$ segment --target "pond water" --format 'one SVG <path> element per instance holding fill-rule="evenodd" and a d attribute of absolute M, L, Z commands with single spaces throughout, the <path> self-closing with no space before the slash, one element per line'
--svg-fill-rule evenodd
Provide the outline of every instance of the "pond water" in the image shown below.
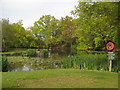
<path fill-rule="evenodd" d="M 8 68 L 8 72 L 23 71 L 28 71 L 37 70 L 48 69 L 52 69 L 61 68 L 60 63 L 60 59 L 69 55 L 64 55 L 66 54 L 62 55 L 57 53 L 55 53 L 51 55 L 47 58 L 38 57 L 34 57 L 28 58 L 30 57 L 15 56 L 8 56 L 8 60 L 9 64 Z"/>

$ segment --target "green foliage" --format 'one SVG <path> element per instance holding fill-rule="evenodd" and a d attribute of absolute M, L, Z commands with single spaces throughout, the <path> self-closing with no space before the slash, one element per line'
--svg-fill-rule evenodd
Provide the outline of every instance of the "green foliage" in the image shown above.
<path fill-rule="evenodd" d="M 57 40 L 56 40 L 59 34 L 58 29 L 58 21 L 54 16 L 48 15 L 43 15 L 43 16 L 39 18 L 39 20 L 35 22 L 33 27 L 30 27 L 30 29 L 32 32 L 35 38 L 36 44 L 39 46 L 43 46 L 43 45 L 47 47 L 52 44 L 57 42 Z"/>
<path fill-rule="evenodd" d="M 70 49 L 72 53 L 76 48 L 78 50 L 91 48 L 91 47 L 96 50 L 101 50 L 104 46 L 107 41 L 112 41 L 118 44 L 119 42 L 119 35 L 118 28 L 120 25 L 118 18 L 118 3 L 112 2 L 90 2 L 92 3 L 86 2 L 82 2 L 78 1 L 78 5 L 76 6 L 75 10 L 72 11 L 72 14 L 77 18 L 74 18 L 69 16 L 61 17 L 61 19 L 57 20 L 54 16 L 48 15 L 44 15 L 34 22 L 34 26 L 30 27 L 26 29 L 23 27 L 22 20 L 21 20 L 16 23 L 11 23 L 10 24 L 9 19 L 3 19 L 1 20 L 2 24 L 2 34 L 3 32 L 2 43 L 3 51 L 8 51 L 10 47 L 36 47 L 41 49 L 42 48 L 49 48 L 53 49 L 55 47 L 60 48 L 57 46 L 62 45 Z M 116 45 L 118 49 L 120 47 Z"/>
<path fill-rule="evenodd" d="M 61 62 L 63 64 L 61 66 L 64 68 L 77 68 L 81 69 L 96 70 L 103 70 L 108 71 L 109 67 L 109 63 L 107 59 L 107 56 L 104 54 L 97 54 L 95 55 L 89 54 L 87 55 L 80 55 L 72 56 L 65 58 L 63 58 Z M 118 71 L 118 63 L 117 65 L 118 61 L 116 57 L 116 60 L 112 61 L 114 62 L 112 69 L 112 71 Z"/>
<path fill-rule="evenodd" d="M 29 49 L 25 51 L 22 53 L 22 56 L 33 57 L 36 55 L 36 50 L 34 49 Z"/>
<path fill-rule="evenodd" d="M 49 51 L 46 49 L 41 49 L 40 51 L 42 56 L 45 58 L 49 57 L 48 56 Z"/>
<path fill-rule="evenodd" d="M 118 3 L 110 2 L 91 2 L 93 3 L 85 2 L 81 2 L 79 1 L 77 6 L 76 7 L 74 11 L 72 11 L 72 14 L 78 17 L 77 20 L 78 24 L 77 22 L 77 32 L 78 32 L 77 34 L 78 40 L 80 44 L 84 43 L 84 45 L 88 46 L 84 48 L 92 47 L 96 48 L 99 47 L 103 47 L 106 41 L 110 40 L 116 42 L 117 42 L 117 38 L 116 38 L 118 27 L 119 26 L 118 23 L 119 23 L 118 18 Z M 78 50 L 80 47 L 83 48 L 83 45 L 77 45 L 79 46 Z"/>
<path fill-rule="evenodd" d="M 88 54 L 87 51 L 77 51 L 76 53 L 79 55 L 87 55 Z"/>
<path fill-rule="evenodd" d="M 33 41 L 35 40 L 31 39 L 34 38 L 32 36 L 30 32 L 29 31 L 25 31 L 24 27 L 22 25 L 22 20 L 21 20 L 16 23 L 11 23 L 10 24 L 9 19 L 2 19 L 1 23 L 2 21 L 2 37 L 3 35 L 2 40 L 2 51 L 9 51 L 10 49 L 10 47 L 29 47 L 30 45 L 29 43 L 28 45 L 30 39 Z M 32 37 L 32 38 L 28 38 L 31 37 Z"/>
<path fill-rule="evenodd" d="M 8 63 L 9 65 L 8 60 L 6 56 L 1 56 L 0 59 L 0 63 L 2 60 L 2 72 L 6 72 L 8 69 Z"/>
<path fill-rule="evenodd" d="M 12 25 L 10 24 L 8 19 L 3 19 L 1 20 L 2 26 L 2 51 L 8 51 L 10 46 L 12 46 L 14 41 L 15 32 L 12 28 Z M 12 39 L 12 40 L 11 41 L 11 39 Z"/>
<path fill-rule="evenodd" d="M 68 47 L 69 47 L 71 51 L 72 54 L 73 50 L 74 49 L 75 49 L 73 45 L 75 44 L 76 38 L 76 23 L 75 19 L 71 18 L 73 17 L 67 16 L 65 17 L 61 17 L 60 22 L 60 29 L 61 33 L 60 38 L 61 38 L 61 42 L 64 42 L 67 48 Z"/>
<path fill-rule="evenodd" d="M 97 38 L 94 38 L 95 47 L 100 47 L 101 43 L 99 43 L 103 40 L 99 37 L 95 37 Z"/>
<path fill-rule="evenodd" d="M 77 45 L 77 50 L 84 50 L 88 47 L 87 44 L 86 44 L 83 42 L 79 43 Z"/>
<path fill-rule="evenodd" d="M 112 71 L 118 72 L 119 70 L 120 72 L 120 56 L 118 55 L 113 56 L 116 58 L 113 60 L 112 61 L 112 66 L 113 64 Z"/>

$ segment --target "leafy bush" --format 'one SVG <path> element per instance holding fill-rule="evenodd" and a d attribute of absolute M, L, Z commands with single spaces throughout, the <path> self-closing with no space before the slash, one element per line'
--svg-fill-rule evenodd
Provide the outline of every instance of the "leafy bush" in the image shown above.
<path fill-rule="evenodd" d="M 34 49 L 29 49 L 27 50 L 23 52 L 22 51 L 22 56 L 33 57 L 36 55 L 36 50 Z"/>
<path fill-rule="evenodd" d="M 8 61 L 6 56 L 1 56 L 0 59 L 1 57 L 0 62 L 1 63 L 2 61 L 2 72 L 4 72 L 8 71 Z"/>
<path fill-rule="evenodd" d="M 42 56 L 45 58 L 49 57 L 48 56 L 49 51 L 46 49 L 41 49 L 40 51 Z"/>
<path fill-rule="evenodd" d="M 97 54 L 95 55 L 90 54 L 86 55 L 77 55 L 64 58 L 61 60 L 61 67 L 64 68 L 77 68 L 81 69 L 96 70 L 103 70 L 108 71 L 109 69 L 109 63 L 107 57 L 107 55 L 105 54 Z M 118 59 L 117 61 L 118 57 L 116 57 L 114 61 L 113 59 L 113 64 L 112 71 L 118 71 L 118 67 L 117 69 L 118 65 L 117 66 Z"/>

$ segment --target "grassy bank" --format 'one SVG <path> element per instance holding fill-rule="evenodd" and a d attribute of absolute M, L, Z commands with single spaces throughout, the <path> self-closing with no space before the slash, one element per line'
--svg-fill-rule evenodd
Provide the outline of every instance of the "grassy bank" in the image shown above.
<path fill-rule="evenodd" d="M 3 77 L 3 81 L 2 79 L 3 85 L 2 83 L 3 88 L 117 88 L 118 86 L 118 74 L 116 73 L 107 72 L 91 71 L 75 69 L 50 69 L 46 70 L 30 71 L 9 72 L 4 72 L 2 73 Z"/>
<path fill-rule="evenodd" d="M 25 48 L 10 48 L 10 50 L 6 52 L 2 52 L 1 55 L 10 56 L 17 55 L 21 55 L 22 52 L 28 50 Z"/>

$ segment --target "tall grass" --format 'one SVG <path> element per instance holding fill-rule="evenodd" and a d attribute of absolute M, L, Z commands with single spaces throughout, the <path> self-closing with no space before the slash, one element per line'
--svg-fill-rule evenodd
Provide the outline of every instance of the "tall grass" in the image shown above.
<path fill-rule="evenodd" d="M 106 55 L 104 54 L 98 54 L 92 55 L 94 54 L 89 54 L 87 55 L 78 55 L 67 57 L 62 59 L 61 63 L 61 67 L 64 68 L 77 68 L 81 69 L 94 70 L 101 70 L 108 71 L 109 69 L 109 62 Z M 118 57 L 116 57 L 114 61 L 113 59 L 113 64 L 112 71 L 118 71 Z"/>

